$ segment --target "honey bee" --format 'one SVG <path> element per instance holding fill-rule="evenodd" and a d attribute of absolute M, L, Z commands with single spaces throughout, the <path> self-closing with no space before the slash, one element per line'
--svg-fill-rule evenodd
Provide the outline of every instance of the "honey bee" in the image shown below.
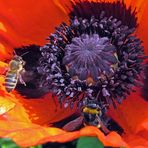
<path fill-rule="evenodd" d="M 19 79 L 20 83 L 21 83 L 26 86 L 26 84 L 22 78 L 22 75 L 21 74 L 24 70 L 25 61 L 22 59 L 22 54 L 21 56 L 15 55 L 11 61 L 9 63 L 8 71 L 7 71 L 5 79 L 5 88 L 7 92 L 10 92 L 15 89 L 15 88 L 17 84 Z M 23 55 L 26 54 L 25 52 Z"/>

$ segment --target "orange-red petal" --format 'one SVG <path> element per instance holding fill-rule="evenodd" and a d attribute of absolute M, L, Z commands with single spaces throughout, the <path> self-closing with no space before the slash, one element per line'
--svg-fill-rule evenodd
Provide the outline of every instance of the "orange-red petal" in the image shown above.
<path fill-rule="evenodd" d="M 23 1 L 15 0 L 11 1 L 1 0 L 0 11 L 0 45 L 5 46 L 7 52 L 11 52 L 13 47 L 16 47 L 24 45 L 33 44 L 41 44 L 45 43 L 45 38 L 52 32 L 53 32 L 55 27 L 63 21 L 66 21 L 66 15 L 51 2 L 48 1 L 50 0 L 35 1 L 37 0 L 27 0 Z"/>
<path fill-rule="evenodd" d="M 130 133 L 134 132 L 138 125 L 144 120 L 148 118 L 148 112 L 147 107 L 148 109 L 148 103 L 142 98 L 141 97 L 137 89 L 137 92 L 136 93 L 132 93 L 121 105 L 118 105 L 117 109 L 111 109 L 109 112 L 114 119 L 124 128 L 125 132 Z"/>
<path fill-rule="evenodd" d="M 148 146 L 148 143 L 146 142 L 148 139 L 146 139 L 148 132 L 148 126 L 145 121 L 144 123 L 145 119 L 147 122 L 148 118 L 148 112 L 147 107 L 148 109 L 148 103 L 142 99 L 138 92 L 137 93 L 133 93 L 120 105 L 118 105 L 117 109 L 111 109 L 109 112 L 110 116 L 124 129 L 125 134 L 122 136 L 128 144 L 132 147 L 140 145 L 145 146 L 145 145 Z M 143 136 L 137 131 L 141 131 L 145 134 Z"/>
<path fill-rule="evenodd" d="M 80 130 L 81 131 L 70 132 L 66 132 L 60 129 L 48 127 L 49 128 L 45 127 L 30 123 L 24 122 L 12 121 L 4 120 L 0 119 L 0 133 L 1 137 L 8 137 L 13 139 L 18 145 L 26 147 L 29 146 L 40 144 L 48 142 L 65 142 L 70 141 L 74 139 L 78 138 L 81 136 L 96 136 L 102 141 L 104 145 L 109 146 L 119 147 L 120 146 L 124 146 L 128 147 L 128 146 L 119 135 L 114 132 L 112 132 L 108 135 L 106 136 L 96 128 L 94 127 L 86 127 Z"/>
<path fill-rule="evenodd" d="M 52 32 L 54 31 L 54 28 L 62 22 L 67 20 L 67 16 L 51 2 L 47 0 L 37 1 L 33 0 L 25 1 L 14 0 L 13 2 L 9 1 L 2 0 L 1 2 L 0 9 L 0 46 L 1 60 L 5 60 L 3 59 L 9 58 L 9 52 L 11 53 L 13 47 L 16 47 L 24 45 L 33 44 L 42 44 L 46 42 L 45 38 Z M 56 121 L 60 119 L 63 119 L 65 115 L 66 117 L 73 113 L 69 108 L 65 109 L 64 110 L 59 108 L 55 103 L 50 94 L 48 96 L 41 98 L 37 100 L 29 99 L 23 99 L 21 96 L 14 92 L 13 94 L 18 97 L 14 100 L 16 101 L 23 105 L 24 108 L 27 113 L 30 114 L 30 119 L 34 122 L 42 124 L 49 124 L 49 120 L 52 121 Z M 3 93 L 5 93 L 5 90 L 3 86 Z M 4 70 L 0 68 L 1 72 Z M 54 111 L 56 110 L 60 111 L 58 112 Z"/>
<path fill-rule="evenodd" d="M 27 118 L 28 118 L 34 123 L 36 123 L 44 125 L 49 125 L 53 123 L 63 119 L 71 115 L 75 112 L 75 109 L 71 110 L 69 107 L 65 108 L 63 107 L 61 108 L 59 103 L 57 102 L 57 98 L 55 98 L 53 99 L 51 94 L 50 93 L 46 95 L 41 98 L 37 99 L 33 99 L 29 98 L 27 99 L 23 97 L 16 92 L 15 91 L 11 93 L 7 93 L 4 86 L 4 77 L 0 77 L 0 86 L 1 88 L 0 93 L 1 91 L 0 95 L 3 99 L 6 102 L 9 99 L 11 102 L 11 100 L 17 104 L 17 108 L 16 106 L 13 110 L 9 111 L 9 119 L 11 113 L 11 118 L 19 119 L 20 121 L 24 121 L 24 115 L 21 114 L 27 114 Z M 10 108 L 9 104 L 8 103 L 5 103 L 6 107 L 6 108 Z M 14 114 L 17 112 L 19 112 L 19 114 Z M 6 101 L 5 100 L 6 98 Z"/>
<path fill-rule="evenodd" d="M 142 10 L 142 14 L 140 19 L 139 26 L 137 32 L 138 35 L 143 42 L 144 44 L 143 43 L 144 46 L 145 54 L 148 55 L 148 38 L 147 40 L 148 30 L 147 28 L 148 24 L 148 20 L 147 22 L 148 18 L 148 8 L 147 10 L 148 6 L 148 0 L 146 0 L 144 3 L 142 8 L 140 8 L 144 10 Z"/>
<path fill-rule="evenodd" d="M 0 115 L 2 115 L 7 112 L 14 108 L 15 107 L 15 103 L 8 99 L 2 99 L 4 98 L 0 96 Z"/>
<path fill-rule="evenodd" d="M 38 100 L 29 99 L 29 100 L 25 99 L 21 96 L 15 92 L 11 94 L 6 93 L 4 87 L 2 86 L 3 78 L 0 78 L 1 88 L 0 95 L 4 101 L 6 107 L 5 110 L 0 117 L 0 137 L 7 137 L 11 138 L 15 141 L 22 146 L 27 146 L 34 145 L 50 141 L 55 142 L 64 142 L 72 140 L 81 136 L 97 136 L 105 145 L 110 146 L 129 146 L 123 141 L 125 140 L 132 148 L 144 147 L 148 147 L 147 138 L 146 140 L 147 135 L 148 125 L 147 123 L 148 113 L 146 108 L 148 107 L 146 102 L 139 97 L 139 95 L 135 94 L 132 95 L 124 101 L 122 105 L 117 108 L 119 109 L 110 111 L 111 116 L 122 126 L 127 134 L 123 136 L 124 140 L 116 133 L 112 131 L 107 137 L 95 127 L 85 127 L 79 131 L 71 132 L 66 132 L 60 129 L 37 125 L 31 122 L 37 123 L 43 125 L 49 125 L 53 122 L 60 120 L 68 116 L 73 113 L 70 109 L 60 109 L 51 98 L 51 93 Z M 1 38 L 0 47 L 0 54 L 5 58 L 8 54 L 7 52 L 14 47 L 26 44 L 41 44 L 45 43 L 45 39 L 54 28 L 58 24 L 63 21 L 67 21 L 67 13 L 65 7 L 57 0 L 53 0 L 50 2 L 47 0 L 43 0 L 39 2 L 33 0 L 21 1 L 17 0 L 11 1 L 1 0 L 0 11 L 0 40 Z M 145 5 L 143 16 L 141 16 L 142 13 L 138 13 L 138 21 L 141 17 L 140 25 L 138 33 L 144 41 L 145 47 L 148 47 L 147 40 L 147 21 L 145 21 L 147 17 L 148 12 Z M 127 7 L 132 4 L 133 6 L 137 6 L 141 12 L 142 12 L 143 0 L 137 4 L 134 0 L 126 0 Z M 68 0 L 63 0 L 64 3 L 69 2 Z M 138 116 L 132 116 L 136 114 Z M 112 2 L 113 0 L 109 0 Z M 56 6 L 53 4 L 54 2 Z"/>

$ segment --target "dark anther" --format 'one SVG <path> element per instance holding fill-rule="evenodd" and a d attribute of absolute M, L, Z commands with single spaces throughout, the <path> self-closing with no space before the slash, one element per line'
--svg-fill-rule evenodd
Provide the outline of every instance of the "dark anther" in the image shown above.
<path fill-rule="evenodd" d="M 129 27 L 130 28 L 136 27 L 137 25 L 137 19 L 136 15 L 137 13 L 135 8 L 133 11 L 131 7 L 127 7 L 124 2 L 119 0 L 113 3 L 101 1 L 102 2 L 91 2 L 87 1 L 75 2 L 76 3 L 71 2 L 72 4 L 72 8 L 70 10 L 69 16 L 73 18 L 74 18 L 76 15 L 79 19 L 80 17 L 84 19 L 90 19 L 92 15 L 93 16 L 98 19 L 99 18 L 103 19 L 101 18 L 105 17 L 103 15 L 105 12 L 105 16 L 109 18 L 110 17 L 114 18 L 113 19 L 113 22 L 116 22 L 117 20 L 121 20 L 117 23 L 116 24 L 117 26 L 122 23 L 124 25 Z M 108 23 L 110 23 L 109 21 Z"/>

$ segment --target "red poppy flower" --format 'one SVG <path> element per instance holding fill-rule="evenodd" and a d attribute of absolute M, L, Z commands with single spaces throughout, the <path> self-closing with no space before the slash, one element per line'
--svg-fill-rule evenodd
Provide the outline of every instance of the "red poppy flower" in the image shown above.
<path fill-rule="evenodd" d="M 142 65 L 143 52 L 141 44 L 143 45 L 145 54 L 148 54 L 147 29 L 148 24 L 147 19 L 147 3 L 145 0 L 136 2 L 132 0 L 126 0 L 122 2 L 112 0 L 100 1 L 85 1 L 77 2 L 74 0 L 72 4 L 69 0 L 49 0 L 35 1 L 36 0 L 22 1 L 14 0 L 13 2 L 4 0 L 1 0 L 0 11 L 0 53 L 1 57 L 0 66 L 0 73 L 3 73 L 8 66 L 5 61 L 12 58 L 13 49 L 16 48 L 15 50 L 18 55 L 30 51 L 23 57 L 26 62 L 25 69 L 29 71 L 25 77 L 26 87 L 19 84 L 13 92 L 9 93 L 5 90 L 4 81 L 4 77 L 0 75 L 0 136 L 12 138 L 18 145 L 27 147 L 28 146 L 40 144 L 47 142 L 66 142 L 84 136 L 96 136 L 102 141 L 105 146 L 109 146 L 118 147 L 122 146 L 135 148 L 142 147 L 148 147 L 148 103 L 141 97 L 141 89 L 136 87 L 136 92 L 127 91 L 133 83 L 133 78 L 136 79 L 142 69 Z M 118 135 L 119 130 L 112 131 L 106 135 L 99 128 L 92 126 L 86 126 L 79 130 L 68 132 L 63 129 L 74 128 L 78 120 L 75 119 L 76 123 L 69 122 L 64 128 L 57 128 L 59 124 L 74 115 L 80 113 L 79 109 L 85 104 L 89 105 L 89 96 L 92 100 L 94 94 L 99 95 L 96 103 L 102 103 L 105 108 L 102 113 L 108 116 L 122 127 L 122 133 Z M 112 82 L 109 89 L 101 83 L 97 83 L 95 70 L 98 68 L 97 63 L 100 68 L 99 73 L 99 80 L 105 82 L 111 82 L 110 77 L 116 76 L 109 71 L 111 68 L 117 75 Z M 58 75 L 62 73 L 53 72 L 55 66 L 58 70 L 59 61 L 63 64 L 60 69 L 64 74 L 64 80 Z M 76 60 L 79 55 L 81 64 L 87 63 L 87 70 L 85 71 Z M 85 80 L 86 84 L 82 85 L 77 83 L 78 88 L 72 84 L 79 80 Z M 128 69 L 129 74 L 123 74 L 121 70 L 127 73 L 126 60 L 130 60 L 128 64 L 133 68 Z M 113 83 L 117 80 L 118 75 L 119 78 L 121 73 L 122 79 L 118 79 L 118 83 L 116 87 Z M 89 46 L 93 48 L 93 53 L 85 50 Z M 44 39 L 50 34 L 49 43 Z M 96 62 L 95 65 L 89 58 L 86 62 L 87 56 Z M 55 65 L 51 65 L 51 61 L 56 61 Z M 66 73 L 71 74 L 72 79 L 67 76 Z M 101 93 L 98 93 L 98 89 L 101 85 Z M 66 49 L 63 56 L 62 48 Z M 34 70 L 34 66 L 38 71 L 39 75 Z M 99 46 L 99 56 L 96 50 Z M 70 97 L 69 102 L 64 98 Z M 35 62 L 39 56 L 39 63 Z M 104 98 L 103 102 L 98 98 Z M 85 90 L 84 85 L 89 87 Z M 77 95 L 74 93 L 77 88 Z M 138 38 L 144 42 L 142 44 Z M 105 78 L 106 74 L 109 79 Z M 135 32 L 132 28 L 136 28 Z M 81 52 L 77 49 L 81 48 Z M 73 51 L 77 51 L 78 55 Z M 70 88 L 70 92 L 66 91 Z M 88 71 L 91 76 L 88 76 Z M 113 105 L 117 106 L 114 109 Z M 65 79 L 67 82 L 65 86 Z M 95 54 L 97 55 L 94 60 Z M 54 31 L 56 26 L 56 32 Z M 98 63 L 95 61 L 97 59 Z M 73 64 L 68 64 L 70 62 Z"/>

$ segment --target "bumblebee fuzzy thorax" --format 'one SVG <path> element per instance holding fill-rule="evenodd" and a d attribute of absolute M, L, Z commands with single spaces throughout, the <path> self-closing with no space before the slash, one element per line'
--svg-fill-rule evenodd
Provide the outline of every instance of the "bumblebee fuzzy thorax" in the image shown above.
<path fill-rule="evenodd" d="M 97 107 L 99 106 L 93 107 L 96 105 L 92 104 L 88 104 L 90 105 L 85 107 L 82 109 L 83 114 L 84 113 L 97 115 L 101 114 L 101 108 Z"/>

